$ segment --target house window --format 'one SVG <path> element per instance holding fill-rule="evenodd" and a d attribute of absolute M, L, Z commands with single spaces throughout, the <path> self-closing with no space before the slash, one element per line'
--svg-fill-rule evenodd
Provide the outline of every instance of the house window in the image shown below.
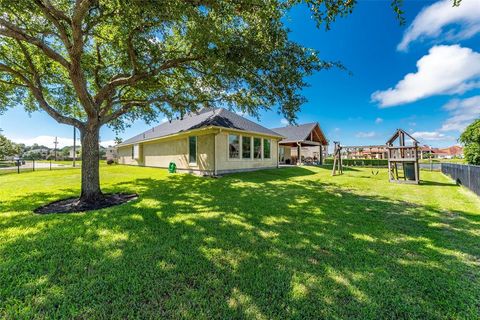
<path fill-rule="evenodd" d="M 229 158 L 234 159 L 238 159 L 240 156 L 240 137 L 241 136 L 237 135 L 230 134 L 228 138 L 229 140 Z"/>
<path fill-rule="evenodd" d="M 135 144 L 134 146 L 133 144 L 133 154 L 132 158 L 136 159 L 140 159 L 140 146 L 139 144 Z"/>
<path fill-rule="evenodd" d="M 264 159 L 270 159 L 271 153 L 271 141 L 268 139 L 264 139 L 263 143 L 264 145 L 263 149 L 263 153 Z"/>
<path fill-rule="evenodd" d="M 256 138 L 255 136 L 254 141 L 254 158 L 257 159 L 261 159 L 262 154 L 261 145 L 261 138 Z"/>
<path fill-rule="evenodd" d="M 251 137 L 247 136 L 242 136 L 242 158 L 246 159 L 250 159 L 251 157 L 252 150 L 251 149 Z"/>
<path fill-rule="evenodd" d="M 197 138 L 196 136 L 192 136 L 188 138 L 189 144 L 189 163 L 194 164 L 197 162 Z"/>

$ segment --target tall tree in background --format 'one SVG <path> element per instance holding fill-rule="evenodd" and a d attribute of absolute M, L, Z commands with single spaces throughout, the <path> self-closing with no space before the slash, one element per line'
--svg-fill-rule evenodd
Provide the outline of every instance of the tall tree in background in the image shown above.
<path fill-rule="evenodd" d="M 460 142 L 464 144 L 464 154 L 465 158 L 469 164 L 480 165 L 480 119 L 478 119 L 471 124 L 470 124 L 460 136 Z"/>
<path fill-rule="evenodd" d="M 79 0 L 0 0 L 0 107 L 23 105 L 28 112 L 42 110 L 60 123 L 74 126 L 80 130 L 82 146 L 82 165 L 81 202 L 93 203 L 103 198 L 99 181 L 99 130 L 105 123 L 120 131 L 130 121 L 141 118 L 151 122 L 160 114 L 171 116 L 197 110 L 201 106 L 229 106 L 254 115 L 262 108 L 267 109 L 277 105 L 278 112 L 291 122 L 305 99 L 300 92 L 305 85 L 304 78 L 316 71 L 336 65 L 320 60 L 316 52 L 289 40 L 283 18 L 292 6 L 303 4 L 309 7 L 316 22 L 328 26 L 338 17 L 348 15 L 356 4 L 355 0 Z M 391 0 L 394 11 L 401 16 L 398 5 L 402 0 Z"/>
<path fill-rule="evenodd" d="M 4 135 L 0 134 L 0 160 L 6 159 L 5 158 L 5 157 L 17 155 L 20 151 L 20 147 L 5 137 Z"/>

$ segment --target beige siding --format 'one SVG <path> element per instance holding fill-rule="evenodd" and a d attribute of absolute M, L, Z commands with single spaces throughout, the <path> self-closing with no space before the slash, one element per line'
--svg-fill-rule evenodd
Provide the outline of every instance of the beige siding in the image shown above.
<path fill-rule="evenodd" d="M 229 132 L 224 130 L 221 131 L 217 130 L 214 133 L 210 130 L 197 135 L 197 164 L 189 164 L 188 135 L 183 135 L 176 137 L 148 142 L 140 143 L 140 153 L 141 155 L 138 161 L 132 158 L 131 146 L 118 147 L 118 159 L 120 164 L 135 165 L 141 165 L 155 167 L 167 168 L 170 162 L 176 162 L 177 169 L 204 174 L 213 174 L 216 165 L 218 174 L 236 171 L 252 170 L 256 169 L 277 167 L 278 149 L 278 140 L 273 138 L 263 136 L 251 133 L 244 136 L 246 136 L 262 138 L 262 144 L 264 138 L 271 140 L 271 155 L 269 159 L 229 159 L 228 150 L 228 136 Z M 242 135 L 241 133 L 230 132 L 232 133 Z"/>
<path fill-rule="evenodd" d="M 182 169 L 190 171 L 213 171 L 214 161 L 214 134 L 197 135 L 197 163 L 189 163 L 188 135 L 172 139 L 142 143 L 142 153 L 141 160 L 138 162 L 131 158 L 131 146 L 127 146 L 119 149 L 119 163 L 135 165 L 142 165 L 156 167 L 167 168 L 170 162 L 174 162 L 178 169 Z"/>
<path fill-rule="evenodd" d="M 126 146 L 122 147 L 119 147 L 117 153 L 118 151 L 118 163 L 122 164 L 131 165 L 142 165 L 141 158 L 137 160 L 132 157 L 132 146 Z M 143 148 L 139 149 L 142 150 L 142 149 Z M 141 156 L 141 151 L 140 154 Z"/>
<path fill-rule="evenodd" d="M 197 163 L 193 164 L 189 163 L 188 136 L 172 140 L 161 142 L 155 142 L 145 143 L 144 148 L 145 166 L 164 167 L 168 167 L 169 163 L 173 161 L 176 163 L 178 169 L 195 170 L 213 170 L 213 134 L 208 134 L 197 136 Z"/>
<path fill-rule="evenodd" d="M 266 138 L 271 140 L 271 154 L 270 159 L 230 159 L 228 153 L 228 139 L 229 131 L 223 131 L 216 136 L 217 148 L 216 152 L 217 162 L 217 173 L 228 172 L 238 170 L 246 170 L 277 167 L 278 149 L 278 140 L 252 133 L 245 134 L 245 136 L 254 137 Z M 229 133 L 242 135 L 241 133 L 233 132 Z M 240 149 L 240 155 L 242 152 Z"/>

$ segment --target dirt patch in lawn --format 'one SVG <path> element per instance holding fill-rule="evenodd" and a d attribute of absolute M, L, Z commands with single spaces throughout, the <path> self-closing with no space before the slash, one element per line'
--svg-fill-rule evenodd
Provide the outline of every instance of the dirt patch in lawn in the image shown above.
<path fill-rule="evenodd" d="M 105 194 L 103 199 L 94 203 L 88 203 L 82 202 L 77 198 L 70 198 L 57 201 L 48 204 L 40 207 L 34 210 L 35 213 L 39 214 L 68 213 L 81 212 L 101 209 L 110 207 L 118 205 L 129 202 L 138 198 L 138 194 L 132 194 L 116 193 L 114 194 Z"/>

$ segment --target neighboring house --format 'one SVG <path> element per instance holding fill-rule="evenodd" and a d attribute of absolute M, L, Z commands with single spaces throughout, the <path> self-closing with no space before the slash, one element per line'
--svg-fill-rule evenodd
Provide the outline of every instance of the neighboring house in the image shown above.
<path fill-rule="evenodd" d="M 284 164 L 318 163 L 323 163 L 323 160 L 327 151 L 328 142 L 318 123 L 309 123 L 296 126 L 289 125 L 289 126 L 271 129 L 276 133 L 284 137 L 279 144 L 279 163 Z"/>
<path fill-rule="evenodd" d="M 464 154 L 463 153 L 463 147 L 459 146 L 450 146 L 452 147 L 438 149 L 440 152 L 438 153 L 442 154 L 441 158 L 442 157 L 446 159 L 459 158 L 463 158 Z"/>
<path fill-rule="evenodd" d="M 115 146 L 108 146 L 105 151 L 106 153 L 106 158 L 107 162 L 109 160 L 117 161 L 118 157 L 117 151 L 117 147 Z"/>
<path fill-rule="evenodd" d="M 442 159 L 463 158 L 463 147 L 459 146 L 453 146 L 445 148 L 434 148 L 430 146 L 424 145 L 421 149 L 421 159 L 426 159 L 431 158 Z"/>
<path fill-rule="evenodd" d="M 279 134 L 226 109 L 219 108 L 215 109 L 203 109 L 196 113 L 188 114 L 182 119 L 164 123 L 145 132 L 127 140 L 117 146 L 118 156 L 118 163 L 123 164 L 167 168 L 172 161 L 176 164 L 177 170 L 205 175 L 214 175 L 235 172 L 278 167 L 278 143 L 283 137 Z"/>
<path fill-rule="evenodd" d="M 377 145 L 365 146 L 342 146 L 343 155 L 348 159 L 388 159 L 388 150 L 387 146 Z"/>
<path fill-rule="evenodd" d="M 35 148 L 37 149 L 32 149 L 28 151 L 23 154 L 23 158 L 31 158 L 31 157 L 39 159 L 45 159 L 51 154 L 53 154 L 53 150 L 46 148 Z"/>
<path fill-rule="evenodd" d="M 77 159 L 77 160 L 81 158 L 81 148 L 80 146 L 76 146 L 75 151 L 75 159 Z M 69 159 L 73 159 L 74 157 L 74 151 L 72 146 L 69 151 L 68 156 Z"/>

